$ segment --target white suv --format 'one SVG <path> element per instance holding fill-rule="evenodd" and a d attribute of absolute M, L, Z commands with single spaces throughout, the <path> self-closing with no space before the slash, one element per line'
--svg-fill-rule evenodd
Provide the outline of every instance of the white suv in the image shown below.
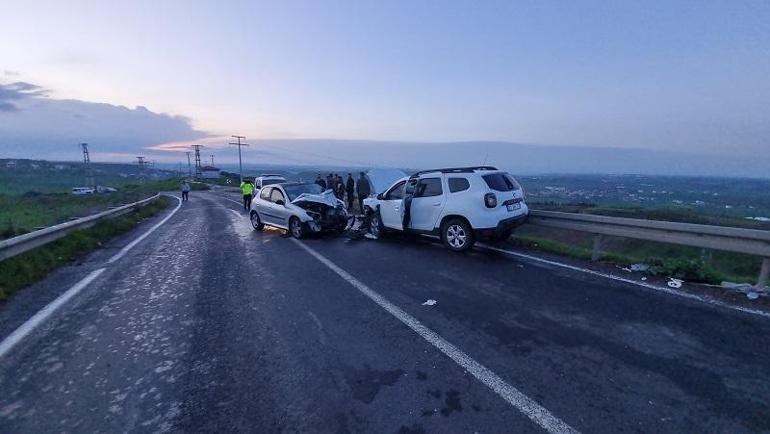
<path fill-rule="evenodd" d="M 524 201 L 524 191 L 512 175 L 489 166 L 452 168 L 421 171 L 411 176 L 398 180 L 387 190 L 374 198 L 364 199 L 364 207 L 370 218 L 370 230 L 376 237 L 389 230 L 438 235 L 451 250 L 463 251 L 472 247 L 477 238 L 506 239 L 511 235 L 512 230 L 527 220 L 528 208 Z"/>

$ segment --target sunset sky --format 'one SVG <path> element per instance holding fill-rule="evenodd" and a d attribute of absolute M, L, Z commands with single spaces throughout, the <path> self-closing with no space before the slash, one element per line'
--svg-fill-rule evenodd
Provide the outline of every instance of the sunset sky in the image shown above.
<path fill-rule="evenodd" d="M 87 140 L 104 159 L 122 160 L 144 152 L 166 158 L 157 145 L 205 143 L 214 149 L 236 132 L 255 140 L 314 138 L 409 142 L 500 141 L 540 145 L 618 147 L 751 155 L 770 149 L 770 4 L 766 1 L 297 1 L 4 1 L 0 2 L 0 156 L 77 158 L 75 144 Z M 232 152 L 222 151 L 224 160 L 233 158 Z"/>

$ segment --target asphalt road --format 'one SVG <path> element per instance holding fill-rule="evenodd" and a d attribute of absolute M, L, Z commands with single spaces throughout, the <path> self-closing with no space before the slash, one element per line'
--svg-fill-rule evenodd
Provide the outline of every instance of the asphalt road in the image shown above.
<path fill-rule="evenodd" d="M 113 263 L 107 260 L 154 224 L 149 222 L 78 264 L 59 271 L 0 307 L 0 339 L 4 339 L 34 314 L 94 270 L 104 269 L 87 286 L 0 358 L 0 432 L 448 432 L 533 432 L 574 430 L 584 432 L 770 432 L 770 318 L 718 307 L 567 269 L 481 250 L 457 255 L 424 238 L 349 241 L 344 237 L 295 241 L 274 230 L 254 232 L 238 205 L 219 193 L 196 193 L 163 225 Z"/>

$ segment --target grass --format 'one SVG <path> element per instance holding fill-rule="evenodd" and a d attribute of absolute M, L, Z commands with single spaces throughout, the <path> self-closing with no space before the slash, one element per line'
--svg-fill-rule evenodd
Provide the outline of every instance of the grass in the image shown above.
<path fill-rule="evenodd" d="M 753 256 L 729 252 L 713 251 L 704 251 L 698 248 L 623 238 L 603 236 L 601 262 L 625 266 L 636 263 L 650 264 L 652 273 L 663 276 L 679 278 L 687 281 L 716 284 L 725 281 L 755 283 L 759 272 L 761 260 Z M 586 260 L 591 259 L 592 238 L 591 234 L 554 228 L 547 228 L 531 225 L 524 225 L 514 232 L 511 242 L 520 247 Z"/>
<path fill-rule="evenodd" d="M 67 221 L 72 218 L 89 215 L 105 210 L 110 207 L 137 201 L 147 197 L 159 191 L 174 191 L 179 190 L 179 182 L 176 178 L 156 181 L 152 181 L 141 184 L 128 184 L 120 186 L 119 191 L 113 193 L 78 196 L 66 193 L 47 193 L 29 192 L 19 195 L 6 195 L 0 194 L 0 239 L 8 238 L 29 232 L 38 227 L 49 226 Z M 191 183 L 192 190 L 208 190 L 208 185 L 197 183 Z"/>
<path fill-rule="evenodd" d="M 15 292 L 38 281 L 57 268 L 80 258 L 101 246 L 106 242 L 116 236 L 127 232 L 135 227 L 142 221 L 157 214 L 168 206 L 170 202 L 169 198 L 161 196 L 160 198 L 145 206 L 117 218 L 104 220 L 89 228 L 73 232 L 62 238 L 53 242 L 0 262 L 0 301 L 5 300 Z"/>

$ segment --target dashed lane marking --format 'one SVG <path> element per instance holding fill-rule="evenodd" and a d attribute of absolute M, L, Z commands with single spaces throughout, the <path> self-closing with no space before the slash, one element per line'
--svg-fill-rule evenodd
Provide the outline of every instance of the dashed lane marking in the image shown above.
<path fill-rule="evenodd" d="M 415 318 L 392 303 L 325 257 L 302 242 L 292 238 L 291 240 L 334 272 L 363 294 L 400 321 L 464 369 L 535 423 L 550 433 L 575 433 L 579 432 L 552 414 L 545 408 L 508 383 L 492 371 L 476 361 L 432 330 L 425 326 Z"/>

